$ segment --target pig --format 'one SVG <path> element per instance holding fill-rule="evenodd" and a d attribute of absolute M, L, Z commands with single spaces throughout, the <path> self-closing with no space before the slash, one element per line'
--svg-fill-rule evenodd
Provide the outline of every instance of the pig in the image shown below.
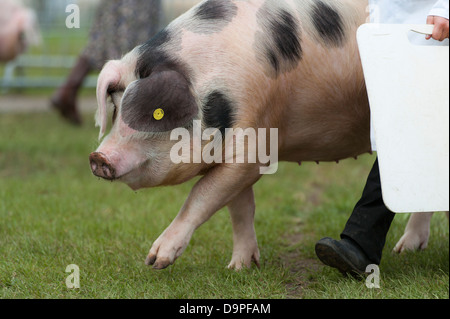
<path fill-rule="evenodd" d="M 99 75 L 97 86 L 98 109 L 96 115 L 96 125 L 100 127 L 100 145 L 89 157 L 91 169 L 94 175 L 107 180 L 125 182 L 132 190 L 179 184 L 200 176 L 174 220 L 154 242 L 144 263 L 156 269 L 163 269 L 171 265 L 185 250 L 194 232 L 216 212 L 226 206 L 231 216 L 233 235 L 233 251 L 228 268 L 239 270 L 261 262 L 254 224 L 255 204 L 253 185 L 262 178 L 261 168 L 271 164 L 260 160 L 239 162 L 171 161 L 171 151 L 181 142 L 173 138 L 174 129 L 192 133 L 200 127 L 203 133 L 209 127 L 222 134 L 234 128 L 251 129 L 277 129 L 277 161 L 297 162 L 316 161 L 333 162 L 371 152 L 369 104 L 356 39 L 357 28 L 367 20 L 367 0 L 204 0 L 175 20 L 153 38 L 124 55 L 122 59 L 107 62 Z M 218 144 L 224 149 L 236 140 L 235 136 Z M 192 138 L 184 144 L 193 154 L 196 146 Z M 269 144 L 269 137 L 258 135 L 257 139 Z M 199 151 L 204 151 L 209 142 L 203 139 Z M 251 153 L 249 142 L 244 142 L 246 152 Z M 105 137 L 108 124 L 112 125 L 109 134 Z M 113 111 L 108 113 L 108 104 Z"/>
<path fill-rule="evenodd" d="M 7 62 L 13 60 L 27 49 L 31 45 L 36 45 L 40 43 L 40 33 L 36 17 L 33 11 L 21 5 L 16 1 L 7 0 L 2 0 L 0 3 L 0 62 Z"/>

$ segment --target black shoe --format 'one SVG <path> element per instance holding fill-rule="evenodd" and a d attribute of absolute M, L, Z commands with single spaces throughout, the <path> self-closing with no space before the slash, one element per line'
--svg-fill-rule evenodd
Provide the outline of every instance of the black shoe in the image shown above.
<path fill-rule="evenodd" d="M 315 248 L 316 254 L 323 263 L 339 270 L 342 274 L 360 275 L 364 275 L 368 265 L 373 264 L 366 256 L 364 252 L 354 243 L 351 240 L 345 239 L 338 241 L 331 238 L 323 238 L 317 242 Z"/>

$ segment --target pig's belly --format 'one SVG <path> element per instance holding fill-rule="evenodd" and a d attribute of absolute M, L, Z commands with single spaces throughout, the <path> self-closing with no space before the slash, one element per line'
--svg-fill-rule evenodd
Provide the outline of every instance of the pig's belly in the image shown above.
<path fill-rule="evenodd" d="M 328 116 L 321 120 L 309 121 L 290 121 L 288 126 L 280 135 L 280 142 L 279 155 L 280 161 L 290 161 L 294 162 L 311 161 L 337 161 L 357 156 L 371 151 L 370 136 L 370 116 L 369 112 L 362 112 L 363 117 L 350 116 L 343 119 L 338 117 Z"/>

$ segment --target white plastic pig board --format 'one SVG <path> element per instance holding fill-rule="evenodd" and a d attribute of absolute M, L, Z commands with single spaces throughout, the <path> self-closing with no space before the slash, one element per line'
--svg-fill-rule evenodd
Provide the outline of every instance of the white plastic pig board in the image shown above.
<path fill-rule="evenodd" d="M 400 25 L 366 24 L 359 28 L 357 36 L 369 98 L 379 163 L 383 197 L 386 206 L 395 213 L 449 211 L 449 46 L 421 46 L 410 43 L 408 33 L 413 31 L 430 35 L 433 26 L 421 25 Z"/>

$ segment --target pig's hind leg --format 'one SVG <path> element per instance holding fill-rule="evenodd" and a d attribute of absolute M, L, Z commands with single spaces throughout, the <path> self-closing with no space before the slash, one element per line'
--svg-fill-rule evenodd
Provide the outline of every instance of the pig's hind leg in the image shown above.
<path fill-rule="evenodd" d="M 407 250 L 413 251 L 426 249 L 428 242 L 430 231 L 430 221 L 434 213 L 431 212 L 427 213 L 416 213 L 412 214 L 407 224 L 404 234 L 396 245 L 393 250 L 398 253 L 401 253 Z"/>
<path fill-rule="evenodd" d="M 254 188 L 250 187 L 243 191 L 233 200 L 227 205 L 231 216 L 233 228 L 233 244 L 234 242 L 232 259 L 227 268 L 231 269 L 239 270 L 245 267 L 250 268 L 252 261 L 259 267 L 259 252 L 256 235 L 254 227 L 255 203 L 253 189 Z"/>

